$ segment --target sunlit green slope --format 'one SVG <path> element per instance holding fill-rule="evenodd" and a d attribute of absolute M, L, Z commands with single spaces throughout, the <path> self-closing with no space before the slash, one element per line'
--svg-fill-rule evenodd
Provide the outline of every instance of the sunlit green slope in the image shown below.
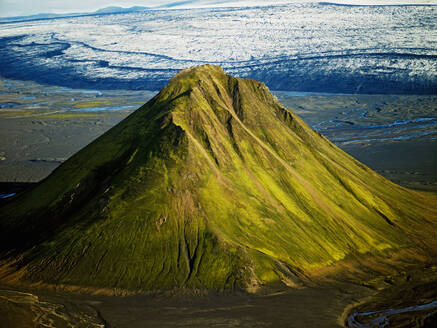
<path fill-rule="evenodd" d="M 244 288 L 281 280 L 289 284 L 301 277 L 348 257 L 383 256 L 390 251 L 410 247 L 431 254 L 435 250 L 436 196 L 407 190 L 386 180 L 352 158 L 310 128 L 299 118 L 283 107 L 261 82 L 228 76 L 218 67 L 206 65 L 179 72 L 158 95 L 115 127 L 72 157 L 35 188 L 0 208 L 0 249 L 3 255 L 2 279 L 57 284 L 142 290 L 189 288 Z"/>

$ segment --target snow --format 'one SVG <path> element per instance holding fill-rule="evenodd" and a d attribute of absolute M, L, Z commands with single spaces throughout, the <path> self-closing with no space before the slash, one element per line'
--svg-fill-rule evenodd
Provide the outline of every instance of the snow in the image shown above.
<path fill-rule="evenodd" d="M 111 80 L 111 88 L 126 87 L 123 83 L 118 87 L 116 81 L 132 81 L 129 88 L 139 81 L 148 81 L 151 89 L 160 87 L 176 70 L 205 63 L 219 64 L 233 74 L 261 79 L 275 90 L 326 91 L 345 91 L 346 86 L 339 85 L 336 90 L 330 90 L 329 85 L 336 81 L 350 85 L 350 91 L 354 91 L 360 85 L 370 85 L 375 79 L 381 82 L 399 83 L 406 89 L 434 88 L 437 84 L 437 6 L 333 6 L 316 3 L 298 2 L 292 4 L 261 7 L 146 11 L 130 13 L 44 20 L 0 25 L 0 38 L 18 36 L 23 37 L 12 41 L 0 40 L 0 55 L 9 59 L 8 63 L 0 64 L 0 74 L 20 78 L 20 66 L 35 70 L 35 74 L 41 74 L 46 70 L 63 72 L 65 76 L 75 77 L 78 82 L 88 83 L 101 79 Z M 59 49 L 59 55 L 45 54 L 48 48 Z M 337 3 L 367 3 L 373 1 L 333 1 Z M 52 84 L 65 83 L 60 81 L 47 81 Z"/>

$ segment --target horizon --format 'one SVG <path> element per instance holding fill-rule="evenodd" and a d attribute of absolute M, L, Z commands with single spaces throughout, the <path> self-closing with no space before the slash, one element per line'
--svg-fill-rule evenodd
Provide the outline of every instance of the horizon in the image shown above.
<path fill-rule="evenodd" d="M 262 0 L 251 1 L 221 0 L 217 1 L 205 0 L 187 0 L 183 1 L 161 0 L 151 0 L 147 1 L 135 0 L 101 0 L 93 1 L 92 4 L 84 0 L 78 0 L 73 3 L 50 0 L 43 0 L 39 2 L 37 6 L 30 6 L 26 0 L 0 0 L 0 17 L 2 18 L 31 16 L 45 14 L 61 15 L 66 14 L 81 14 L 92 13 L 101 9 L 112 7 L 119 7 L 124 9 L 137 6 L 142 7 L 148 7 L 153 10 L 158 9 L 177 9 L 200 8 L 240 7 L 279 5 L 290 3 L 316 3 L 323 2 L 341 5 L 361 5 L 365 6 L 372 5 L 381 5 L 385 6 L 396 5 L 437 5 L 437 0 L 329 0 L 325 1 L 319 0 L 284 0 L 280 1 Z"/>

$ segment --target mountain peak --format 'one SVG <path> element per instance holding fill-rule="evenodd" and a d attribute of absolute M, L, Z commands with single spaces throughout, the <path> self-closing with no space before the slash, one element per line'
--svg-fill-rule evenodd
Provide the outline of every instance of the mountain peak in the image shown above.
<path fill-rule="evenodd" d="M 178 72 L 171 80 L 176 80 L 181 78 L 185 78 L 190 76 L 204 79 L 208 77 L 209 76 L 223 76 L 227 74 L 224 71 L 221 66 L 209 64 L 205 64 L 203 65 L 199 65 L 184 69 Z"/>
<path fill-rule="evenodd" d="M 387 259 L 397 252 L 406 262 L 410 258 L 426 260 L 435 255 L 436 243 L 433 233 L 437 216 L 435 195 L 410 191 L 395 185 L 356 161 L 306 125 L 301 119 L 282 106 L 261 82 L 231 77 L 218 66 L 205 65 L 181 71 L 150 101 L 119 124 L 69 159 L 36 187 L 1 206 L 0 233 L 1 279 L 98 288 L 119 288 L 141 291 L 181 288 L 226 289 L 244 288 L 252 291 L 263 284 L 281 281 L 292 287 L 318 280 L 321 269 L 354 266 L 355 273 L 372 270 L 372 261 L 365 267 L 353 264 L 353 259 Z M 413 248 L 415 252 L 401 251 Z"/>
<path fill-rule="evenodd" d="M 228 77 L 220 66 L 214 66 L 206 63 L 205 65 L 197 66 L 185 69 L 180 71 L 171 79 L 166 87 L 162 89 L 158 95 L 158 97 L 162 96 L 171 97 L 174 95 L 181 96 L 188 92 L 190 92 L 201 85 L 212 84 L 226 84 Z"/>
<path fill-rule="evenodd" d="M 249 79 L 236 78 L 226 74 L 220 66 L 207 64 L 182 70 L 174 76 L 166 87 L 162 89 L 158 95 L 150 102 L 159 104 L 166 103 L 167 105 L 166 110 L 172 107 L 172 110 L 180 113 L 195 110 L 197 113 L 202 112 L 208 115 L 217 116 L 222 123 L 227 113 L 238 117 L 244 120 L 244 111 L 248 110 L 247 114 L 252 117 L 258 109 L 256 102 L 267 103 L 277 108 L 281 107 L 285 111 L 284 115 L 291 118 L 291 114 L 283 108 L 272 94 L 264 83 Z M 175 102 L 175 106 L 169 104 Z M 252 103 L 255 106 L 248 106 Z M 200 122 L 201 125 L 207 122 Z"/>

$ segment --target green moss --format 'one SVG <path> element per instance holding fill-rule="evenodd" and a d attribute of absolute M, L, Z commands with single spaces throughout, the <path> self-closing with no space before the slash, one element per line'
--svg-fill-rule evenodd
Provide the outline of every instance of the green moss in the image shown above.
<path fill-rule="evenodd" d="M 24 271 L 21 279 L 85 286 L 149 290 L 183 288 L 218 289 L 252 287 L 257 284 L 284 281 L 292 282 L 349 256 L 362 254 L 383 256 L 385 252 L 407 247 L 427 249 L 431 255 L 435 242 L 436 196 L 407 190 L 391 183 L 356 161 L 309 128 L 296 116 L 281 106 L 261 82 L 229 77 L 218 67 L 206 65 L 179 72 L 158 95 L 119 124 L 72 157 L 32 190 L 1 207 L 0 234 L 0 250 L 9 260 L 20 258 L 15 267 Z"/>

